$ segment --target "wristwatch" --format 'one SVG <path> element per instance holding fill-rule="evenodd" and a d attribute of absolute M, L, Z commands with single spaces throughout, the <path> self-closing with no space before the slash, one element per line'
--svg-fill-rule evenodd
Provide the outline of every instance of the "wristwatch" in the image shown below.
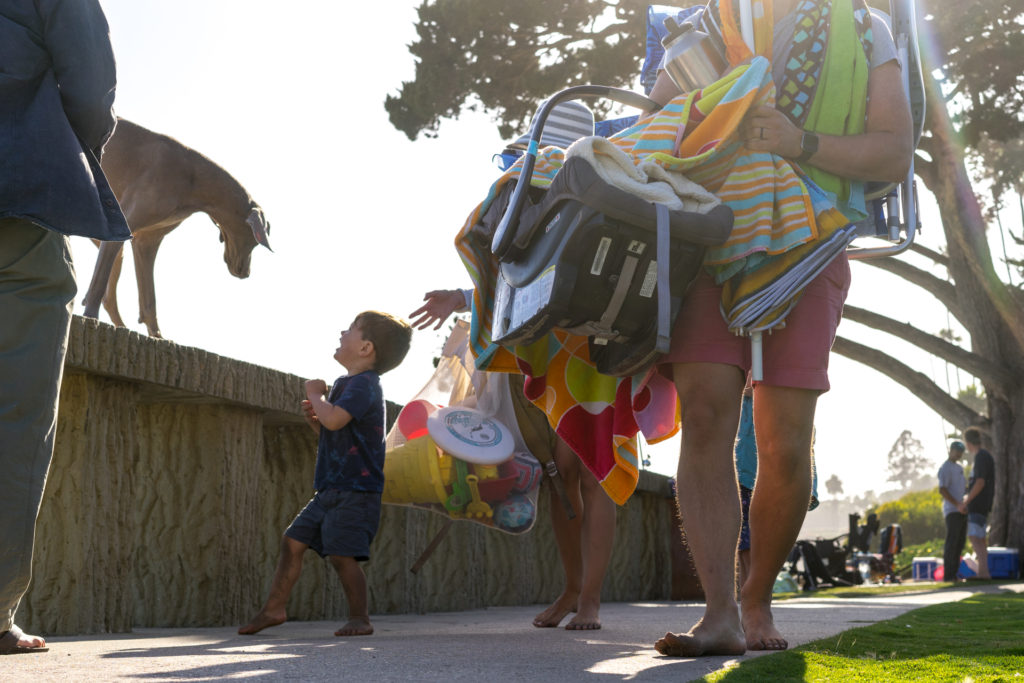
<path fill-rule="evenodd" d="M 804 131 L 801 138 L 801 153 L 795 160 L 799 162 L 807 162 L 818 150 L 819 142 L 819 138 L 815 133 Z"/>

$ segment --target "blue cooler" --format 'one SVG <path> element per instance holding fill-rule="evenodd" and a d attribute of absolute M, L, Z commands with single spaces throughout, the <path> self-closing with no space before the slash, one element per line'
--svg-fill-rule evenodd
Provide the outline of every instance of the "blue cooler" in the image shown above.
<path fill-rule="evenodd" d="M 1018 549 L 1014 548 L 996 547 L 988 547 L 988 563 L 990 575 L 994 578 L 1019 578 L 1020 574 L 1019 556 Z"/>
<path fill-rule="evenodd" d="M 961 558 L 961 560 L 958 571 L 958 578 L 970 578 L 976 576 L 976 572 L 969 566 L 965 559 Z"/>
<path fill-rule="evenodd" d="M 912 561 L 912 578 L 915 580 L 933 580 L 935 571 L 942 561 L 940 558 L 932 557 L 915 557 Z"/>

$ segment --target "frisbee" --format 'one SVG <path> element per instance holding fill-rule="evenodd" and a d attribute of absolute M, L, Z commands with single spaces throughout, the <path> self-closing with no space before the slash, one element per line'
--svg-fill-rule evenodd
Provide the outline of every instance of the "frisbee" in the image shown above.
<path fill-rule="evenodd" d="M 511 432 L 504 424 L 476 410 L 456 406 L 441 408 L 427 418 L 427 429 L 430 436 L 445 453 L 474 464 L 493 465 L 506 461 L 512 456 L 515 448 Z"/>

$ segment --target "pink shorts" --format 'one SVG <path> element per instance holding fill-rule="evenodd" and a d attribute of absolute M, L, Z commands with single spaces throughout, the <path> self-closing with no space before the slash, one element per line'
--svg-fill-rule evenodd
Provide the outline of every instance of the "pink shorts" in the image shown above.
<path fill-rule="evenodd" d="M 808 285 L 798 303 L 786 318 L 784 328 L 763 333 L 763 351 L 764 385 L 827 391 L 829 387 L 827 372 L 830 351 L 850 284 L 850 269 L 846 254 L 838 257 Z M 721 290 L 706 273 L 702 272 L 692 286 L 683 303 L 673 329 L 671 348 L 658 364 L 689 363 L 718 363 L 736 366 L 746 372 L 751 368 L 750 341 L 748 337 L 735 335 L 729 331 L 720 311 Z"/>

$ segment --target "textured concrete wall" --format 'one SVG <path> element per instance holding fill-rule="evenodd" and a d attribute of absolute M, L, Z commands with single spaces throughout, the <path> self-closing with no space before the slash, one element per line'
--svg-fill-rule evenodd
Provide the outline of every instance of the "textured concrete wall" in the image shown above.
<path fill-rule="evenodd" d="M 19 623 L 29 631 L 50 634 L 128 632 L 132 627 L 229 625 L 243 622 L 261 606 L 272 576 L 282 531 L 310 497 L 316 441 L 298 411 L 302 379 L 77 317 L 73 320 L 54 456 L 37 530 L 33 583 L 19 611 Z M 366 564 L 371 613 L 415 613 L 549 602 L 561 593 L 562 573 L 548 519 L 547 491 L 542 491 L 538 522 L 530 533 L 513 536 L 469 522 L 455 522 L 429 561 L 414 575 L 409 569 L 446 520 L 432 512 L 386 505 L 371 561 Z M 664 477 L 643 473 L 639 492 L 618 511 L 615 548 L 604 588 L 604 600 L 649 600 L 669 598 L 671 521 L 666 502 L 668 490 Z M 288 608 L 290 618 L 343 620 L 347 610 L 340 583 L 327 563 L 310 552 Z"/>

